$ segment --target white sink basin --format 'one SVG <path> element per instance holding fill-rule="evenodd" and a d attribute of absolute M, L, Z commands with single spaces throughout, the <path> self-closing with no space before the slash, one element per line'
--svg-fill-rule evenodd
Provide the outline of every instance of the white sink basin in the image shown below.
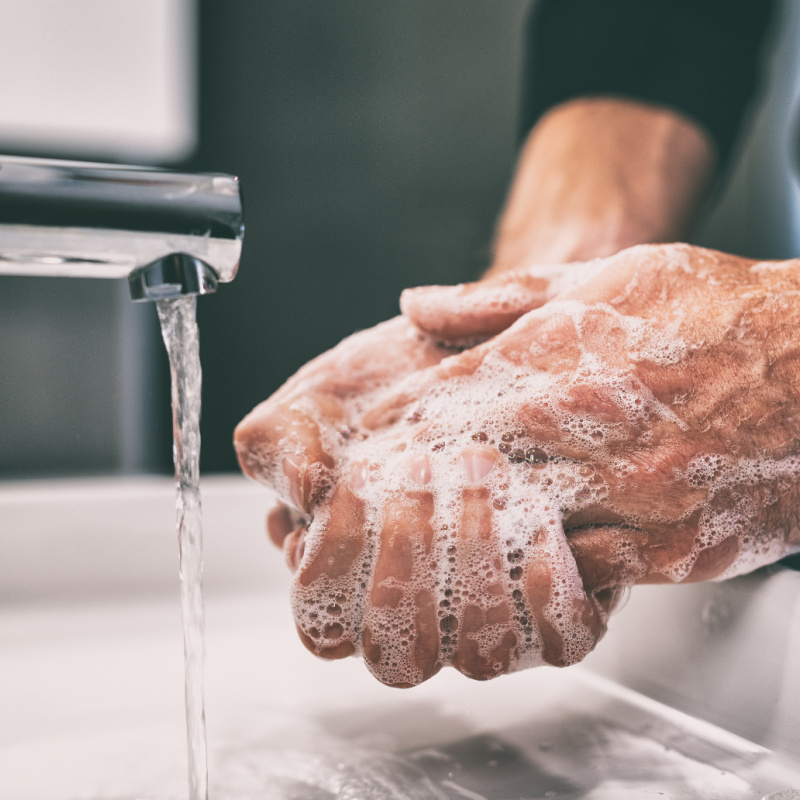
<path fill-rule="evenodd" d="M 765 572 L 717 586 L 638 588 L 586 665 L 563 670 L 544 668 L 476 684 L 451 670 L 412 690 L 396 691 L 376 683 L 356 659 L 326 664 L 308 654 L 295 635 L 287 601 L 288 573 L 262 533 L 267 493 L 237 477 L 204 480 L 207 595 L 207 705 L 211 800 L 255 798 L 529 798 L 758 800 L 769 794 L 787 800 L 800 781 L 800 572 Z M 0 485 L 0 800 L 125 800 L 187 796 L 181 637 L 171 480 L 151 479 Z"/>

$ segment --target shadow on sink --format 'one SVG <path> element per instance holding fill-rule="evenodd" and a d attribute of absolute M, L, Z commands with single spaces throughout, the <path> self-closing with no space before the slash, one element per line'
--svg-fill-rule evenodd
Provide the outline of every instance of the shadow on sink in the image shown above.
<path fill-rule="evenodd" d="M 417 767 L 448 800 L 536 800 L 554 798 L 565 800 L 639 800 L 646 796 L 700 800 L 759 800 L 767 789 L 785 787 L 762 779 L 750 781 L 767 751 L 724 735 L 718 741 L 703 735 L 712 729 L 701 722 L 698 730 L 679 724 L 680 717 L 670 720 L 614 697 L 595 697 L 587 700 L 587 714 L 567 706 L 540 713 L 534 710 L 528 720 L 495 730 L 478 731 L 473 721 L 456 713 L 445 713 L 435 704 L 415 703 L 360 710 L 343 718 L 326 717 L 321 724 L 328 734 L 347 739 L 355 746 L 394 745 L 392 749 Z M 579 686 L 574 697 L 579 704 L 585 691 Z"/>

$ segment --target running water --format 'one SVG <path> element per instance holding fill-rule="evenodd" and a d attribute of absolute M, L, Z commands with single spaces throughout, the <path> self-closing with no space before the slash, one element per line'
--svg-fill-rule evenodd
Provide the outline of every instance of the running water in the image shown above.
<path fill-rule="evenodd" d="M 201 384 L 201 370 L 199 356 L 199 338 L 196 320 L 196 296 L 157 301 L 157 307 L 163 337 L 170 360 L 176 490 L 176 500 L 185 660 L 185 696 L 188 746 L 189 800 L 208 800 L 207 752 L 205 727 L 203 678 L 205 657 L 204 634 L 204 607 L 202 589 L 203 566 L 201 509 L 199 487 Z"/>

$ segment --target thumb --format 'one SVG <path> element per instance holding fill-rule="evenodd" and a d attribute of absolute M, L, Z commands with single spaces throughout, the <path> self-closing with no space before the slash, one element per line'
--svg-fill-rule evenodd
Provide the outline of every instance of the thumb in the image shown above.
<path fill-rule="evenodd" d="M 538 266 L 507 272 L 477 282 L 448 286 L 427 286 L 407 289 L 401 294 L 400 303 L 402 313 L 421 331 L 439 340 L 455 343 L 463 343 L 488 338 L 504 330 L 525 313 L 541 306 L 552 298 L 582 282 L 584 271 L 572 263 L 549 266 Z"/>

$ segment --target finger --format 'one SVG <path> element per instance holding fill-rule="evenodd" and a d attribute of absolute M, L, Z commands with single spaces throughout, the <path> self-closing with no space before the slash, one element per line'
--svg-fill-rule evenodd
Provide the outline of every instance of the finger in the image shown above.
<path fill-rule="evenodd" d="M 410 486 L 396 499 L 390 500 L 384 504 L 383 523 L 363 627 L 363 652 L 366 665 L 375 676 L 385 684 L 397 687 L 409 687 L 428 679 L 441 669 L 435 597 L 430 581 L 431 564 L 433 560 L 434 536 L 432 521 L 434 507 L 433 494 L 426 488 L 431 476 L 428 458 L 423 455 L 407 461 L 403 464 Z"/>
<path fill-rule="evenodd" d="M 300 637 L 308 649 L 322 658 L 337 659 L 352 655 L 358 650 L 363 604 L 362 598 L 372 560 L 372 545 L 365 523 L 365 505 L 343 482 L 335 490 L 329 504 L 321 507 L 307 531 L 302 557 L 292 585 L 292 608 Z"/>
<path fill-rule="evenodd" d="M 275 489 L 282 498 L 307 513 L 326 496 L 331 487 L 334 459 L 331 453 L 335 445 L 336 425 L 341 421 L 342 410 L 336 401 L 324 396 L 309 396 L 301 402 L 277 404 L 270 400 L 260 405 L 239 423 L 234 434 L 234 443 L 241 468 L 246 475 Z"/>
<path fill-rule="evenodd" d="M 587 526 L 568 532 L 568 542 L 587 590 L 594 597 L 602 596 L 607 589 L 638 584 L 649 584 L 705 581 L 719 576 L 732 564 L 739 554 L 740 542 L 734 531 L 719 533 L 715 536 L 701 536 L 700 525 L 701 513 L 697 512 L 686 519 L 669 524 L 649 524 L 645 528 L 614 525 Z"/>
<path fill-rule="evenodd" d="M 526 600 L 538 632 L 541 660 L 550 665 L 562 667 L 579 662 L 591 651 L 605 632 L 608 616 L 605 608 L 586 591 L 581 573 L 569 547 L 558 516 L 546 520 L 540 519 L 535 526 L 530 528 L 530 557 L 525 560 L 522 578 Z"/>
<path fill-rule="evenodd" d="M 294 520 L 290 507 L 283 503 L 279 502 L 268 512 L 266 523 L 266 528 L 270 539 L 278 548 L 282 548 L 286 537 L 297 527 Z"/>
<path fill-rule="evenodd" d="M 456 669 L 473 679 L 486 680 L 513 669 L 519 657 L 519 635 L 513 620 L 505 574 L 504 553 L 494 525 L 494 506 L 498 499 L 496 487 L 503 484 L 502 473 L 504 469 L 494 451 L 484 447 L 467 448 L 461 455 L 465 485 L 462 491 L 457 536 L 450 559 L 454 561 L 454 570 L 450 577 L 452 594 L 443 600 L 441 627 L 445 632 L 442 651 Z"/>
<path fill-rule="evenodd" d="M 585 265 L 569 265 L 538 266 L 527 269 L 508 272 L 482 281 L 452 286 L 429 286 L 407 289 L 402 293 L 400 301 L 401 310 L 418 328 L 436 339 L 449 342 L 474 341 L 490 337 L 504 330 L 525 313 L 541 306 L 552 298 L 586 280 Z"/>

